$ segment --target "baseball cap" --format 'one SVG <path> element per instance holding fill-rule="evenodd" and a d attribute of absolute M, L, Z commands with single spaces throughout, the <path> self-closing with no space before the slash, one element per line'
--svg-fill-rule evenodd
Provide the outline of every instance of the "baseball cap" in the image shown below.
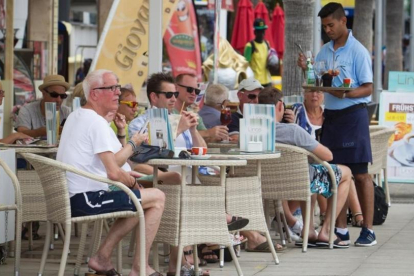
<path fill-rule="evenodd" d="M 244 90 L 248 91 L 252 91 L 256 89 L 261 89 L 265 88 L 261 85 L 259 81 L 253 78 L 249 78 L 242 80 L 239 84 L 238 89 L 239 91 L 244 89 Z"/>
<path fill-rule="evenodd" d="M 255 30 L 264 30 L 268 28 L 268 27 L 265 23 L 263 19 L 259 18 L 255 19 L 253 26 Z"/>

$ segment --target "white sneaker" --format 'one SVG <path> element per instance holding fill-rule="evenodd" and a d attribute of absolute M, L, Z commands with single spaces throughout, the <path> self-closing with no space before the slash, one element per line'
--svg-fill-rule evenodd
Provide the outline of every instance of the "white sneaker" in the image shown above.
<path fill-rule="evenodd" d="M 303 223 L 302 220 L 297 220 L 294 226 L 293 227 L 289 227 L 289 228 L 291 231 L 292 232 L 299 236 L 301 235 L 303 227 Z"/>
<path fill-rule="evenodd" d="M 300 233 L 298 236 L 295 232 L 292 231 L 290 227 L 288 227 L 288 230 L 291 237 L 292 241 L 297 242 L 297 241 L 301 241 L 303 239 L 300 237 Z M 274 220 L 272 221 L 273 227 L 278 234 L 280 235 L 279 230 L 278 224 L 276 220 Z M 282 228 L 284 232 L 286 231 L 284 227 L 282 227 Z M 294 228 L 296 225 L 295 223 L 295 225 Z M 303 228 L 303 225 L 302 226 Z"/>

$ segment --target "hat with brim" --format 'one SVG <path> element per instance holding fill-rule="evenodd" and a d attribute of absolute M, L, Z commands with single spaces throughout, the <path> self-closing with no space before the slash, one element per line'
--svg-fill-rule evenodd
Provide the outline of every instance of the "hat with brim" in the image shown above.
<path fill-rule="evenodd" d="M 252 91 L 258 89 L 262 89 L 264 88 L 260 83 L 259 81 L 253 78 L 248 78 L 243 80 L 242 80 L 239 85 L 238 88 L 239 92 L 241 90 Z"/>
<path fill-rule="evenodd" d="M 263 19 L 259 18 L 257 18 L 254 22 L 253 26 L 255 30 L 266 30 L 268 27 L 264 21 Z"/>
<path fill-rule="evenodd" d="M 44 91 L 47 87 L 54 86 L 61 86 L 65 87 L 66 92 L 70 87 L 69 83 L 66 82 L 63 76 L 59 75 L 49 75 L 44 78 L 43 84 L 42 84 L 38 87 L 40 91 Z"/>

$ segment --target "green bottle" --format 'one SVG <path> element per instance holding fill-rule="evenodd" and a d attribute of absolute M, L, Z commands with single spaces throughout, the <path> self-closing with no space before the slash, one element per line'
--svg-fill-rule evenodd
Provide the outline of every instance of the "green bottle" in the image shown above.
<path fill-rule="evenodd" d="M 307 85 L 311 86 L 315 86 L 316 83 L 315 74 L 312 63 L 310 58 L 307 58 L 306 75 L 306 81 Z"/>

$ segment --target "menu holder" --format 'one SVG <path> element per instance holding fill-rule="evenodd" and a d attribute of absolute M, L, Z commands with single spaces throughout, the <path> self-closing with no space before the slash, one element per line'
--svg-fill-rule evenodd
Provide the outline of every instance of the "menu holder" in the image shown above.
<path fill-rule="evenodd" d="M 158 146 L 162 148 L 166 148 L 174 151 L 174 141 L 172 133 L 172 129 L 171 125 L 169 121 L 168 110 L 163 108 L 161 109 L 157 109 L 153 108 L 155 109 L 150 109 L 148 114 L 149 118 L 148 130 L 149 136 L 149 144 L 151 145 Z"/>
<path fill-rule="evenodd" d="M 57 120 L 56 103 L 49 102 L 45 102 L 45 110 L 47 137 L 47 143 L 50 145 L 56 145 L 57 143 Z"/>

